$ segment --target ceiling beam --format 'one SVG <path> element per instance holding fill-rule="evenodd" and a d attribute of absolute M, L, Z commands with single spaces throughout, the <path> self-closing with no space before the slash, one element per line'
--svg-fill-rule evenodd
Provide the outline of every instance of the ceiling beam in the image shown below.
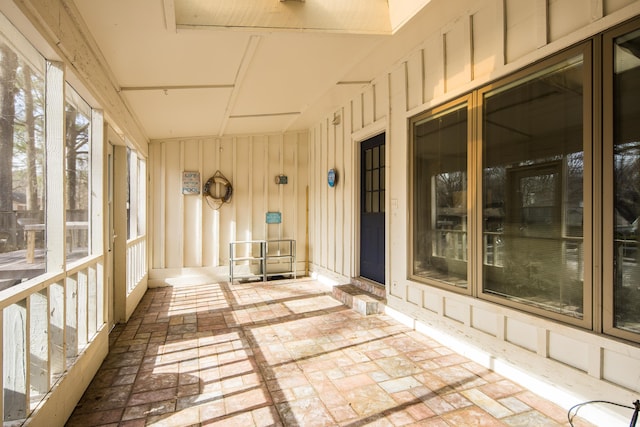
<path fill-rule="evenodd" d="M 238 68 L 235 79 L 232 91 L 228 101 L 220 127 L 219 132 L 220 137 L 224 134 L 227 124 L 236 102 L 239 90 L 245 77 L 250 64 L 258 48 L 262 36 L 252 35 L 249 39 Z"/>
<path fill-rule="evenodd" d="M 173 85 L 151 86 L 132 86 L 120 87 L 119 91 L 123 92 L 128 91 L 136 91 L 171 90 L 178 90 L 201 89 L 226 89 L 233 88 L 236 86 L 233 84 L 212 84 L 208 85 Z"/>

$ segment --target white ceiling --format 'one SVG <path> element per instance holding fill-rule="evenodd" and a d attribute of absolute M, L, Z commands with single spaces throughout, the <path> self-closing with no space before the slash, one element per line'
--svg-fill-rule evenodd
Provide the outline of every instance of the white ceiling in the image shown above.
<path fill-rule="evenodd" d="M 214 3 L 210 0 L 73 0 L 111 69 L 122 96 L 149 139 L 156 139 L 213 135 L 260 134 L 308 128 L 359 91 L 411 46 L 394 46 L 402 41 L 394 33 L 430 0 L 403 0 L 406 11 L 392 10 L 391 5 L 400 0 L 218 0 Z"/>

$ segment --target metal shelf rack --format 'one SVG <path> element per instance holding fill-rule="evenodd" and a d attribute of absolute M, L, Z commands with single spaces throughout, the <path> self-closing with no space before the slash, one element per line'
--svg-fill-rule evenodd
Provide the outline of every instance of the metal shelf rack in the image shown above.
<path fill-rule="evenodd" d="M 283 276 L 289 276 L 296 279 L 296 242 L 292 239 L 279 239 L 275 240 L 255 240 L 230 242 L 229 261 L 229 281 L 242 280 L 259 279 L 266 282 L 270 277 Z"/>

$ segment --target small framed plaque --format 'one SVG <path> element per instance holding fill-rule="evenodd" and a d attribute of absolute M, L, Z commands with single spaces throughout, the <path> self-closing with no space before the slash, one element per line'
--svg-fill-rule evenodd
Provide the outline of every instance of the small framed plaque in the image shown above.
<path fill-rule="evenodd" d="M 280 224 L 281 222 L 281 213 L 279 212 L 267 212 L 266 215 L 266 223 L 269 224 Z"/>
<path fill-rule="evenodd" d="M 182 178 L 182 194 L 189 195 L 196 195 L 200 194 L 200 173 L 196 171 L 183 171 Z"/>

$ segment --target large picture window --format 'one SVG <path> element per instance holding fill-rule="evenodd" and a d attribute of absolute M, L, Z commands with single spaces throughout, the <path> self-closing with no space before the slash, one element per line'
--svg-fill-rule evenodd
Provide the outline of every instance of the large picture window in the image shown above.
<path fill-rule="evenodd" d="M 410 258 L 409 274 L 412 279 L 587 328 L 592 328 L 594 283 L 592 242 L 593 210 L 593 138 L 591 114 L 593 88 L 591 43 L 587 42 L 411 119 L 409 148 L 411 205 Z"/>
<path fill-rule="evenodd" d="M 545 68 L 534 74 L 483 93 L 482 125 L 483 265 L 483 293 L 549 311 L 581 319 L 584 313 L 584 260 L 583 234 L 584 140 L 583 124 L 585 74 L 582 55 L 577 55 Z"/>
<path fill-rule="evenodd" d="M 605 173 L 607 188 L 613 190 L 605 192 L 605 207 L 610 219 L 605 225 L 605 247 L 610 249 L 604 254 L 612 261 L 605 270 L 605 284 L 613 282 L 612 289 L 605 287 L 606 305 L 611 316 L 605 318 L 605 328 L 607 332 L 626 338 L 636 339 L 640 333 L 640 254 L 638 250 L 640 215 L 640 105 L 638 101 L 640 94 L 640 31 L 629 25 L 620 29 L 605 39 L 607 66 L 605 76 L 607 87 L 605 91 Z"/>

